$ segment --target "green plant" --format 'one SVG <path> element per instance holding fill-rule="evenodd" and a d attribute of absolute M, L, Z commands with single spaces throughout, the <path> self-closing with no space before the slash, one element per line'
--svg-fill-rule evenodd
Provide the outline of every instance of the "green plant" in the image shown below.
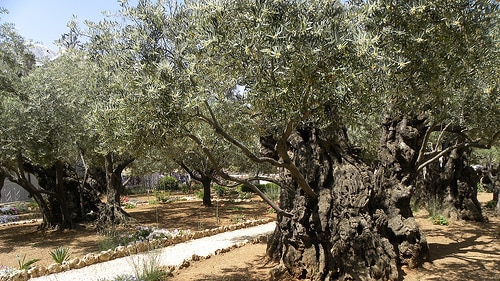
<path fill-rule="evenodd" d="M 244 222 L 246 220 L 246 216 L 241 214 L 242 215 L 237 215 L 232 217 L 231 220 L 232 223 L 235 224 L 242 222 Z"/>
<path fill-rule="evenodd" d="M 446 217 L 442 215 L 434 215 L 436 216 L 432 216 L 431 219 L 434 225 L 448 225 L 449 223 Z"/>
<path fill-rule="evenodd" d="M 477 191 L 480 192 L 485 192 L 485 189 L 481 182 L 478 182 L 477 185 Z"/>
<path fill-rule="evenodd" d="M 248 192 L 244 192 L 238 191 L 238 198 L 243 200 L 251 198 L 252 194 Z"/>
<path fill-rule="evenodd" d="M 488 201 L 485 207 L 489 209 L 495 209 L 497 204 L 497 201 L 493 200 L 489 201 Z"/>
<path fill-rule="evenodd" d="M 196 194 L 195 192 L 197 198 L 199 199 L 203 199 L 204 195 L 204 190 L 202 189 L 197 191 L 196 190 Z"/>
<path fill-rule="evenodd" d="M 169 191 L 178 190 L 179 186 L 178 180 L 171 176 L 165 176 L 161 178 L 160 179 L 158 183 L 158 189 L 160 190 L 164 190 Z"/>
<path fill-rule="evenodd" d="M 52 258 L 56 263 L 61 264 L 65 261 L 69 259 L 70 255 L 70 249 L 67 247 L 58 247 L 58 248 L 50 252 L 50 254 Z"/>
<path fill-rule="evenodd" d="M 104 251 L 112 249 L 114 249 L 120 245 L 119 238 L 117 235 L 113 235 L 109 234 L 110 235 L 106 235 L 98 244 L 98 247 L 100 251 Z"/>
<path fill-rule="evenodd" d="M 147 193 L 147 189 L 145 186 L 139 185 L 134 185 L 136 186 L 132 186 L 125 188 L 124 193 L 124 195 L 132 195 L 143 194 Z"/>
<path fill-rule="evenodd" d="M 127 209 L 131 209 L 136 208 L 136 205 L 134 203 L 128 202 L 126 202 L 124 208 Z"/>
<path fill-rule="evenodd" d="M 155 196 L 158 202 L 165 203 L 167 203 L 171 201 L 170 196 L 170 192 L 166 191 L 157 191 L 156 193 L 155 191 Z"/>
<path fill-rule="evenodd" d="M 228 188 L 225 186 L 218 185 L 214 185 L 214 191 L 217 196 L 221 197 L 225 195 L 226 195 L 227 191 Z"/>
<path fill-rule="evenodd" d="M 277 184 L 271 183 L 269 183 L 265 185 L 265 192 L 266 194 L 271 200 L 276 202 L 279 198 L 281 189 Z"/>
<path fill-rule="evenodd" d="M 35 263 L 41 260 L 42 259 L 33 259 L 26 261 L 26 256 L 25 254 L 21 261 L 21 259 L 19 255 L 16 255 L 17 257 L 19 268 L 19 270 L 26 270 L 30 269 L 33 265 Z"/>
<path fill-rule="evenodd" d="M 122 239 L 121 238 L 123 235 L 117 230 L 116 230 L 115 226 L 110 227 L 112 228 L 107 229 L 104 233 L 104 238 L 98 242 L 98 247 L 100 251 L 105 251 L 111 249 L 113 249 L 120 245 Z"/>
<path fill-rule="evenodd" d="M 158 200 L 156 199 L 148 199 L 148 204 L 150 205 L 154 205 L 158 204 Z"/>

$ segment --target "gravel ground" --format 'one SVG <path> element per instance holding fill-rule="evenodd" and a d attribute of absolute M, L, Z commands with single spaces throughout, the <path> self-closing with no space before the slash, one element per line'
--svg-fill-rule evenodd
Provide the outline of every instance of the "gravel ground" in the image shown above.
<path fill-rule="evenodd" d="M 112 280 L 115 276 L 126 274 L 135 275 L 136 271 L 141 269 L 144 262 L 149 263 L 153 260 L 163 266 L 176 266 L 181 265 L 183 261 L 189 259 L 195 254 L 199 256 L 207 256 L 215 253 L 216 250 L 227 248 L 237 244 L 245 243 L 262 235 L 270 234 L 275 229 L 276 223 L 272 222 L 266 224 L 223 233 L 208 237 L 197 239 L 163 248 L 150 252 L 130 256 L 92 265 L 82 268 L 30 279 L 33 281 L 68 281 L 72 280 L 89 281 L 103 280 L 108 279 Z"/>

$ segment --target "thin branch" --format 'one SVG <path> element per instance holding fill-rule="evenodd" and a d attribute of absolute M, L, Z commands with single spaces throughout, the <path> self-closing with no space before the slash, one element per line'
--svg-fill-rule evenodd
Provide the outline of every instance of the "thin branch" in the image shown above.
<path fill-rule="evenodd" d="M 417 168 L 417 171 L 421 170 L 422 168 L 436 160 L 440 157 L 445 154 L 451 150 L 458 148 L 471 147 L 487 149 L 492 148 L 487 145 L 478 143 L 479 142 L 462 142 L 449 147 L 448 147 L 437 154 L 422 164 Z"/>
<path fill-rule="evenodd" d="M 434 124 L 431 124 L 426 132 L 422 145 L 420 149 L 419 154 L 416 161 L 416 164 L 419 165 L 422 160 L 423 155 L 424 157 L 425 150 L 427 145 L 426 145 L 429 139 L 431 133 L 434 127 Z"/>
<path fill-rule="evenodd" d="M 236 146 L 240 148 L 245 155 L 253 161 L 259 163 L 267 162 L 277 167 L 282 167 L 288 169 L 291 173 L 293 177 L 308 196 L 314 199 L 317 199 L 317 195 L 310 186 L 298 169 L 292 162 L 286 149 L 287 145 L 287 141 L 295 127 L 295 122 L 293 121 L 288 122 L 287 126 L 277 145 L 277 149 L 278 153 L 283 160 L 283 163 L 272 158 L 266 157 L 258 157 L 253 153 L 243 144 L 228 134 L 218 123 L 214 113 L 207 101 L 204 102 L 211 116 L 211 120 L 200 114 L 200 117 L 208 123 L 214 128 L 216 133 L 217 133 Z"/>
<path fill-rule="evenodd" d="M 197 115 L 203 120 L 213 127 L 216 133 L 220 135 L 225 139 L 240 149 L 243 153 L 246 156 L 256 163 L 269 163 L 277 167 L 283 167 L 282 163 L 272 158 L 266 157 L 260 157 L 251 152 L 245 145 L 228 134 L 217 121 L 215 116 L 210 106 L 206 100 L 205 104 L 207 107 L 212 118 L 210 119 L 200 113 Z"/>
<path fill-rule="evenodd" d="M 247 180 L 239 179 L 235 177 L 231 176 L 225 172 L 223 170 L 218 164 L 215 158 L 210 150 L 204 146 L 201 140 L 193 134 L 189 134 L 188 136 L 199 145 L 207 156 L 216 172 L 220 176 L 225 179 L 242 184 L 250 188 L 255 192 L 279 214 L 283 214 L 285 216 L 290 216 L 292 215 L 283 210 L 278 206 L 271 200 L 258 188 Z"/>
<path fill-rule="evenodd" d="M 441 131 L 436 142 L 436 145 L 435 149 L 437 152 L 438 146 L 440 144 L 442 137 L 444 134 L 444 133 L 451 124 L 452 123 L 447 123 L 449 124 L 446 124 L 444 128 Z"/>
<path fill-rule="evenodd" d="M 202 178 L 198 176 L 182 161 L 175 161 L 178 165 L 182 167 L 191 177 L 192 178 L 198 181 L 202 181 Z"/>
<path fill-rule="evenodd" d="M 297 166 L 293 164 L 288 154 L 287 147 L 287 141 L 291 134 L 295 125 L 293 121 L 289 121 L 286 128 L 284 133 L 278 141 L 276 145 L 276 149 L 279 155 L 283 160 L 283 167 L 289 170 L 292 176 L 297 182 L 298 184 L 304 191 L 308 196 L 316 200 L 318 197 L 297 167 Z"/>

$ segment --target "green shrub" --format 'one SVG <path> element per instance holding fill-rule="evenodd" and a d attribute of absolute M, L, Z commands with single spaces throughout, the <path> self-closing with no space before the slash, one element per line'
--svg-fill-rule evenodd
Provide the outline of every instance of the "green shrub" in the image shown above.
<path fill-rule="evenodd" d="M 70 255 L 70 251 L 69 248 L 65 247 L 60 247 L 50 252 L 50 254 L 52 258 L 56 263 L 61 264 L 65 261 L 69 259 Z"/>
<path fill-rule="evenodd" d="M 486 205 L 486 208 L 491 209 L 495 209 L 497 204 L 497 201 L 493 200 L 489 201 L 488 201 Z"/>
<path fill-rule="evenodd" d="M 155 191 L 155 196 L 158 202 L 163 203 L 167 203 L 171 201 L 170 196 L 170 192 L 166 191 L 157 191 L 156 193 Z"/>
<path fill-rule="evenodd" d="M 477 185 L 477 192 L 485 192 L 484 186 L 480 183 L 482 182 L 478 182 Z"/>
<path fill-rule="evenodd" d="M 134 185 L 136 186 L 132 186 L 125 188 L 123 195 L 132 195 L 143 194 L 147 193 L 147 189 L 145 186 L 139 185 Z"/>
<path fill-rule="evenodd" d="M 204 197 L 204 190 L 202 189 L 195 192 L 197 198 L 199 199 L 203 199 Z"/>
<path fill-rule="evenodd" d="M 126 202 L 124 206 L 125 209 L 131 209 L 136 208 L 136 205 L 135 204 L 130 202 Z"/>
<path fill-rule="evenodd" d="M 218 185 L 214 185 L 214 191 L 217 196 L 221 197 L 227 194 L 227 191 L 229 189 L 225 186 Z"/>
<path fill-rule="evenodd" d="M 171 176 L 165 176 L 161 178 L 160 179 L 158 183 L 158 190 L 163 190 L 170 191 L 177 190 L 179 189 L 179 185 L 178 180 Z"/>
<path fill-rule="evenodd" d="M 190 187 L 190 189 L 194 191 L 203 190 L 203 185 L 199 183 L 195 183 L 197 184 L 192 184 Z"/>
<path fill-rule="evenodd" d="M 436 216 L 432 216 L 431 219 L 434 225 L 448 225 L 449 223 L 446 217 L 442 215 L 434 215 Z"/>
<path fill-rule="evenodd" d="M 238 198 L 243 200 L 248 199 L 252 197 L 252 194 L 248 192 L 238 192 Z"/>

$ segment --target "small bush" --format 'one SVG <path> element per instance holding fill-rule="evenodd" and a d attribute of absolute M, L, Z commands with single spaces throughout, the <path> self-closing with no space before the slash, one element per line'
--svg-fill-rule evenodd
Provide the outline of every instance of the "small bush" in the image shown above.
<path fill-rule="evenodd" d="M 19 216 L 15 215 L 0 215 L 0 224 L 4 224 L 6 223 L 19 221 Z"/>
<path fill-rule="evenodd" d="M 488 201 L 485 207 L 489 209 L 495 209 L 497 204 L 497 201 L 493 200 L 489 201 Z"/>
<path fill-rule="evenodd" d="M 163 203 L 167 203 L 171 201 L 170 196 L 170 192 L 166 191 L 157 191 L 155 194 L 155 196 L 158 202 Z"/>
<path fill-rule="evenodd" d="M 478 182 L 477 185 L 477 192 L 485 192 L 485 188 L 484 187 L 481 183 L 482 182 Z"/>
<path fill-rule="evenodd" d="M 195 191 L 199 190 L 203 190 L 203 185 L 199 183 L 195 183 L 197 184 L 192 184 L 190 187 L 190 189 Z"/>
<path fill-rule="evenodd" d="M 226 195 L 228 188 L 225 186 L 218 185 L 214 185 L 214 191 L 217 196 L 222 197 L 225 195 Z"/>
<path fill-rule="evenodd" d="M 162 190 L 169 191 L 177 190 L 179 189 L 179 185 L 178 180 L 171 176 L 165 176 L 161 178 L 160 179 L 158 183 L 158 190 Z"/>
<path fill-rule="evenodd" d="M 119 237 L 114 235 L 106 235 L 103 240 L 99 241 L 98 246 L 98 247 L 100 251 L 104 251 L 112 249 L 114 249 L 120 245 Z"/>
<path fill-rule="evenodd" d="M 136 205 L 135 204 L 131 202 L 127 202 L 126 204 L 125 202 L 124 208 L 127 209 L 131 209 L 136 208 Z"/>
<path fill-rule="evenodd" d="M 202 189 L 197 191 L 196 190 L 196 194 L 195 192 L 197 198 L 199 199 L 203 199 L 204 197 L 204 190 Z"/>
<path fill-rule="evenodd" d="M 65 261 L 69 259 L 70 255 L 70 251 L 69 248 L 65 247 L 60 247 L 50 252 L 50 254 L 52 258 L 56 263 L 61 264 Z"/>
<path fill-rule="evenodd" d="M 248 192 L 238 192 L 238 199 L 242 199 L 243 200 L 248 199 L 252 197 L 252 194 Z"/>
<path fill-rule="evenodd" d="M 446 217 L 442 215 L 434 215 L 436 216 L 432 216 L 431 219 L 434 225 L 448 225 L 449 223 Z"/>

